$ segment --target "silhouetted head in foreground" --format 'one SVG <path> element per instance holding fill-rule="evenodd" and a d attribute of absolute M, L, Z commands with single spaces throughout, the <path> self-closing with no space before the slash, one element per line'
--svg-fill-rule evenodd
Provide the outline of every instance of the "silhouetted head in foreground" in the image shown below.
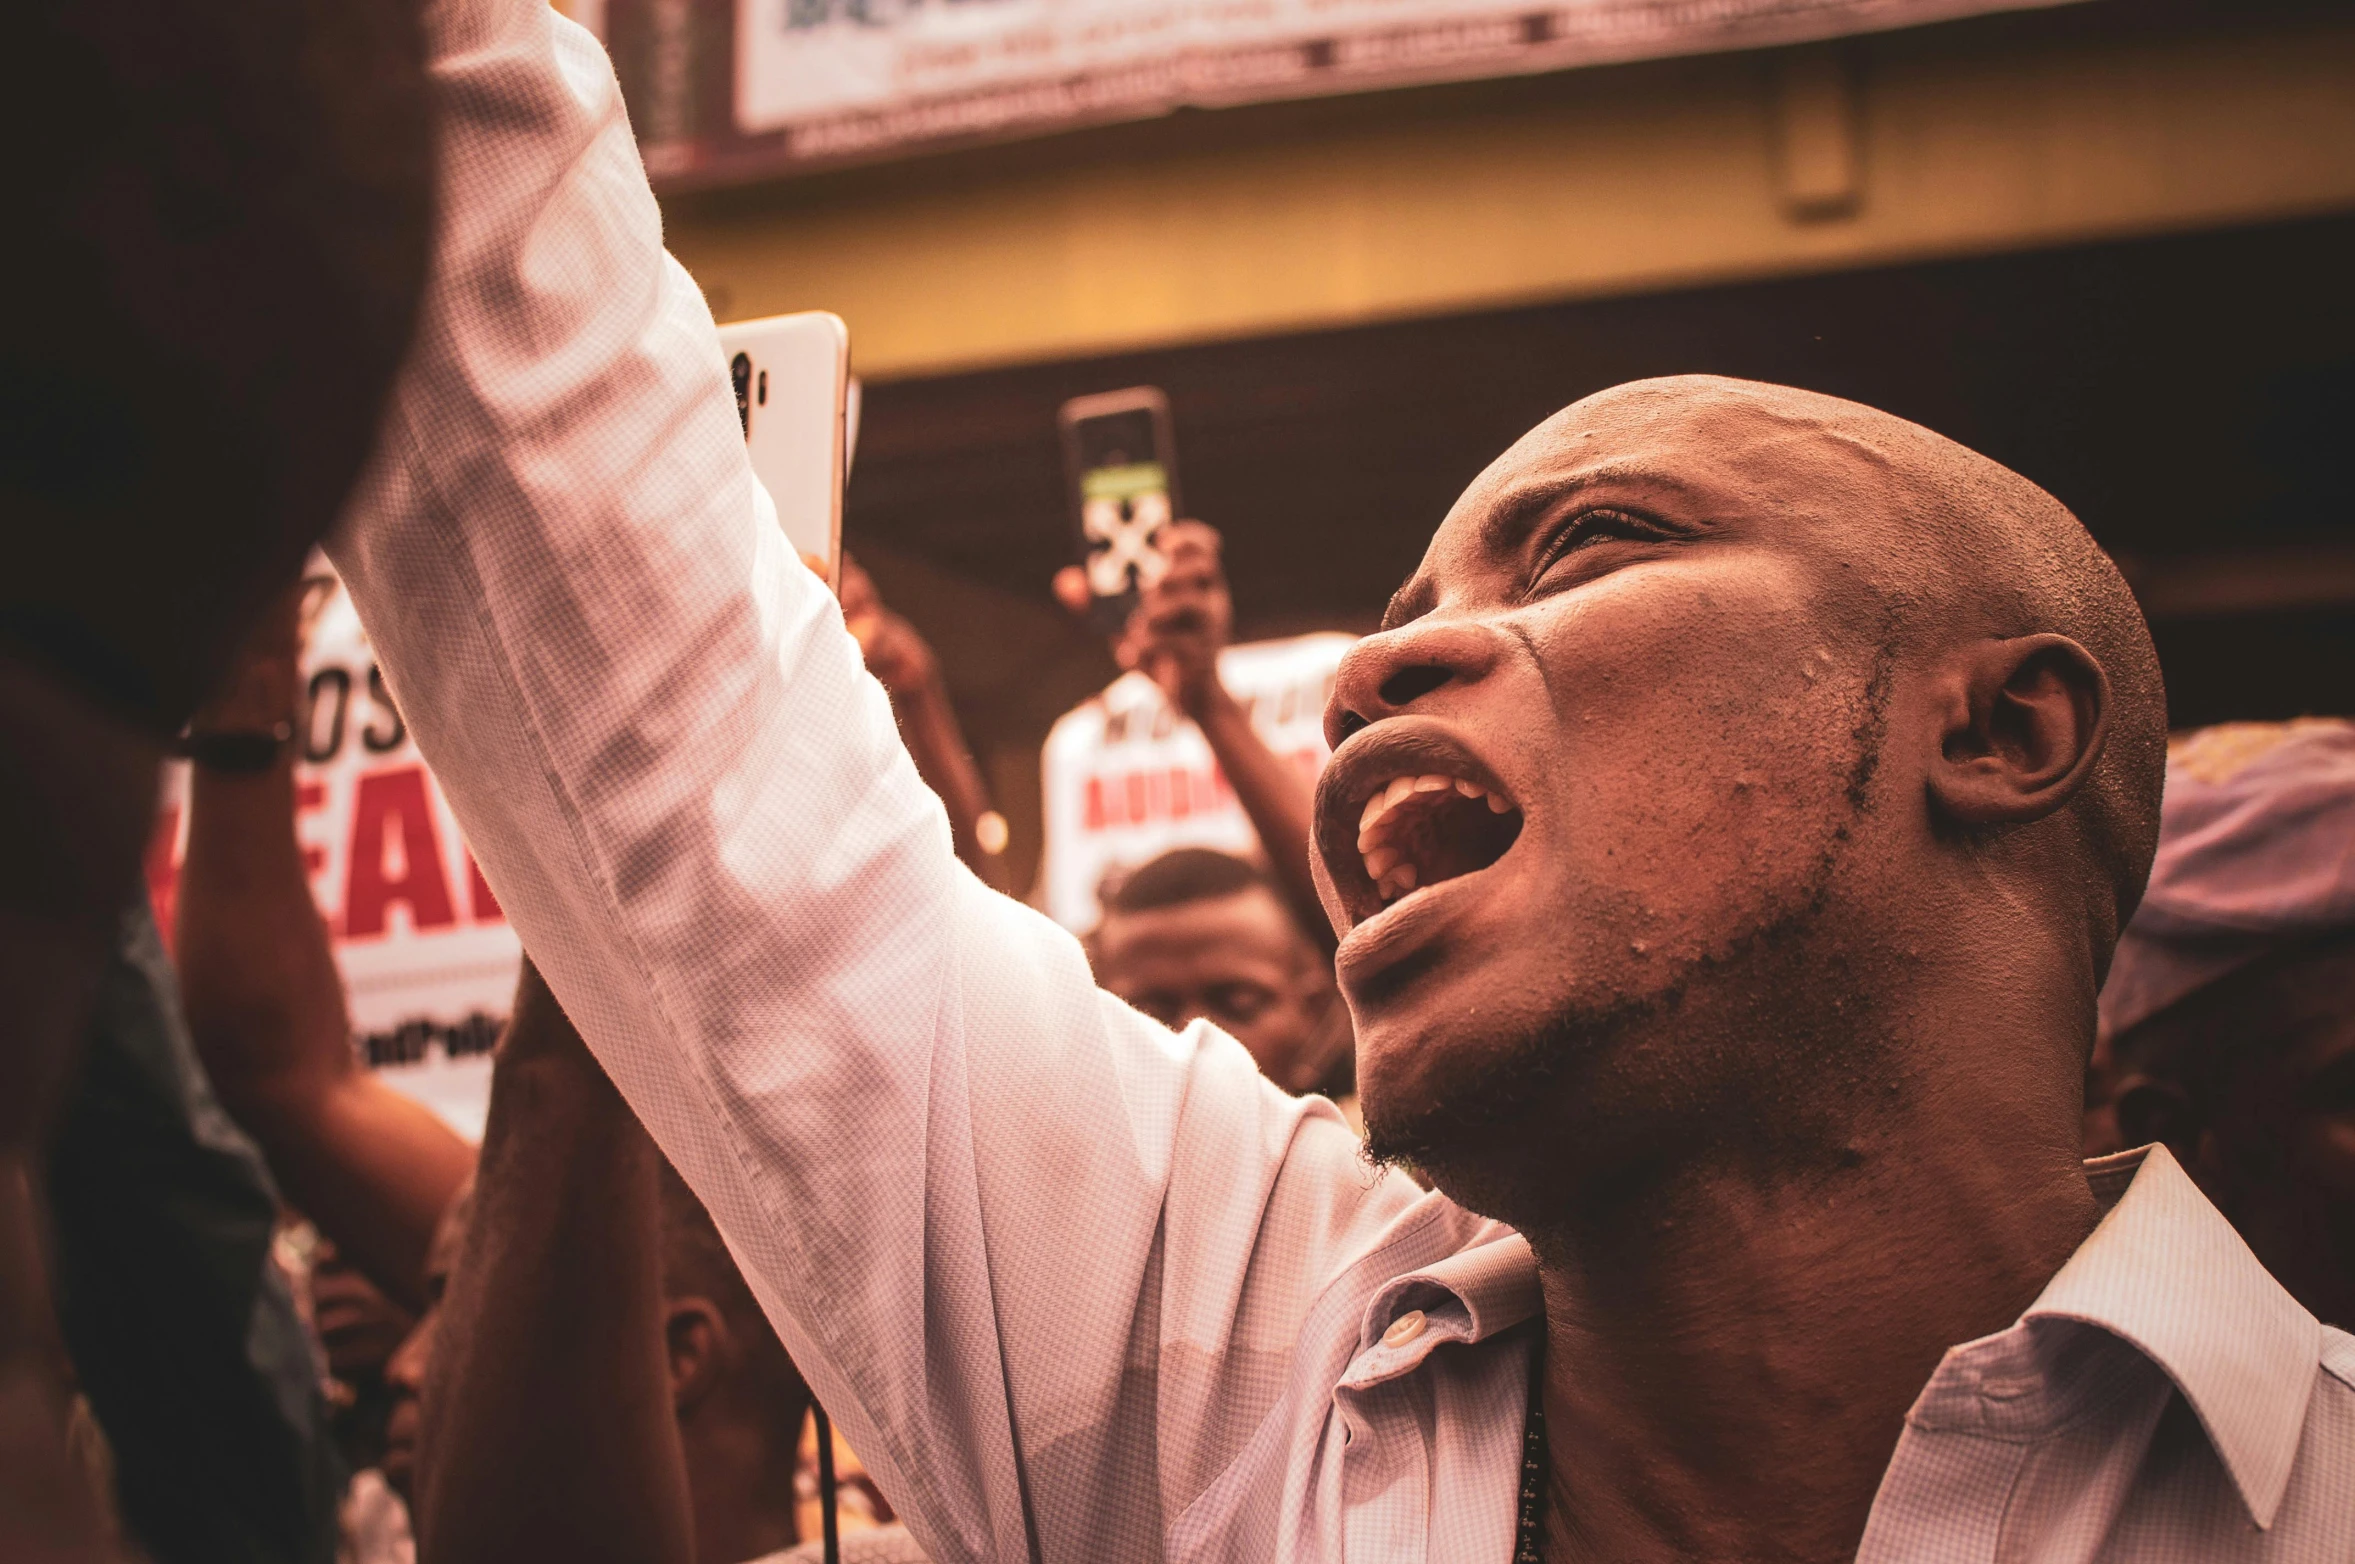
<path fill-rule="evenodd" d="M 1359 1083 L 1374 1152 L 1414 1160 L 1473 1207 L 1532 1227 L 1562 1206 L 1696 1161 L 1761 1176 L 1872 1154 L 1885 1124 L 2000 1122 L 2010 1139 L 2073 1158 L 2096 988 L 2151 862 L 2165 743 L 2162 686 L 2146 629 L 2124 582 L 2071 514 L 2033 484 L 1940 436 L 1870 408 L 1786 388 L 1693 376 L 1625 385 L 1578 402 L 1521 438 L 1457 501 L 1384 623 L 1345 660 L 1327 722 L 1336 753 L 1319 789 L 1318 856 L 1359 1041 Z"/>
<path fill-rule="evenodd" d="M 433 228 L 433 135 L 418 8 L 408 0 L 261 0 L 219 7 L 148 0 L 35 0 L 10 12 L 10 47 L 0 51 L 0 136 L 21 149 L 4 178 L 11 307 L 0 322 L 0 749 L 13 759 L 0 778 L 0 1001 L 15 1019 L 19 1046 L 0 1050 L 0 1139 L 44 1097 L 39 1082 L 63 1034 L 134 880 L 160 749 L 220 676 L 259 608 L 283 588 L 338 511 L 367 453 L 420 304 Z"/>
<path fill-rule="evenodd" d="M 0 323 L 0 758 L 0 903 L 0 1184 L 19 1188 L 117 919 L 134 890 L 162 746 L 222 673 L 247 626 L 332 521 L 367 453 L 421 300 L 432 233 L 434 142 L 419 9 L 411 0 L 246 0 L 224 6 L 144 0 L 32 0 L 10 8 L 0 62 L 0 140 L 16 151 L 0 180 L 10 305 Z M 64 1480 L 51 1389 L 0 1405 L 0 1557 L 72 1550 L 95 1526 Z M 0 1200 L 0 1377 L 23 1386 L 23 1364 L 42 1357 L 43 1289 L 27 1202 Z"/>

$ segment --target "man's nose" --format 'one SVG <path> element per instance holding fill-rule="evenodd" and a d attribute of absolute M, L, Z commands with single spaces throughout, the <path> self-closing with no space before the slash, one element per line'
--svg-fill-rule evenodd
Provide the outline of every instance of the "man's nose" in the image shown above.
<path fill-rule="evenodd" d="M 400 1343 L 386 1362 L 385 1379 L 390 1386 L 421 1395 L 429 1367 L 436 1324 L 434 1316 L 429 1313 Z"/>
<path fill-rule="evenodd" d="M 1426 619 L 1368 637 L 1355 645 L 1342 659 L 1325 719 L 1327 745 L 1337 748 L 1349 735 L 1378 720 L 1404 714 L 1436 692 L 1476 682 L 1495 667 L 1498 656 L 1498 633 L 1484 624 L 1462 620 Z"/>

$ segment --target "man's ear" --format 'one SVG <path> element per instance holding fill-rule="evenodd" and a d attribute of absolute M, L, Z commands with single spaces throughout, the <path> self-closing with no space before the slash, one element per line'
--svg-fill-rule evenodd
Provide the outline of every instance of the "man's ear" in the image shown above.
<path fill-rule="evenodd" d="M 2077 793 L 2102 751 L 2109 723 L 2110 685 L 2101 665 L 2077 642 L 2054 633 L 1980 642 L 1959 655 L 1939 754 L 1930 771 L 1929 788 L 1942 815 L 1965 828 L 2023 823 L 2049 816 Z"/>
<path fill-rule="evenodd" d="M 720 1310 L 710 1300 L 699 1297 L 677 1297 L 665 1301 L 665 1341 L 674 1410 L 683 1414 L 693 1407 L 720 1381 L 724 1372 L 724 1359 L 730 1348 L 728 1327 Z"/>

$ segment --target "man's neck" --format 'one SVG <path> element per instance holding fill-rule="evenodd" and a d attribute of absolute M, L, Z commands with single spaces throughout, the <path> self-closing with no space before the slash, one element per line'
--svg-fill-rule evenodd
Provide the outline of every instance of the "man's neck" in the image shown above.
<path fill-rule="evenodd" d="M 1943 1136 L 1880 1132 L 1823 1165 L 1781 1182 L 1701 1161 L 1669 1172 L 1594 1219 L 1566 1221 L 1531 1238 L 1540 1260 L 1547 1324 L 1546 1416 L 1553 1478 L 1548 1507 L 1548 1557 L 1633 1563 L 1650 1559 L 1850 1560 L 1909 1408 L 1949 1346 L 2009 1327 L 2091 1230 L 2098 1214 L 2071 1146 L 2018 1145 L 1948 1130 Z"/>

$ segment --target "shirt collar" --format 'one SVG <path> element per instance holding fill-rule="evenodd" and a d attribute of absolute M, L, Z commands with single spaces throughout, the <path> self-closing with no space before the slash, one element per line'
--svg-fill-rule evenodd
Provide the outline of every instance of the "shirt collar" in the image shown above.
<path fill-rule="evenodd" d="M 1542 1300 L 1536 1263 L 1526 1239 L 1507 1225 L 1486 1221 L 1462 1248 L 1435 1263 L 1389 1280 L 1368 1302 L 1361 1325 L 1360 1353 L 1377 1347 L 1398 1317 L 1417 1309 L 1442 1327 L 1417 1337 L 1390 1370 L 1415 1366 L 1432 1347 L 1448 1340 L 1476 1344 L 1537 1316 Z"/>
<path fill-rule="evenodd" d="M 2099 1328 L 2131 1345 L 2163 1370 L 2189 1401 L 2257 1526 L 2268 1528 L 2282 1501 L 2301 1441 L 2323 1339 L 2320 1324 L 2276 1282 L 2163 1146 L 2150 1146 L 2087 1162 L 2086 1176 L 2106 1214 L 2021 1319 L 2066 1319 Z M 1534 1318 L 1542 1307 L 1534 1256 L 1520 1234 L 1493 1222 L 1456 1254 L 1390 1281 L 1369 1301 L 1361 1327 L 1361 1359 L 1351 1377 L 1371 1384 L 1411 1371 L 1441 1342 L 1479 1342 Z M 1445 1322 L 1393 1352 L 1381 1340 L 1393 1321 L 1412 1308 Z"/>
<path fill-rule="evenodd" d="M 2301 1441 L 2322 1341 L 2320 1324 L 2276 1282 L 2163 1146 L 2151 1146 L 2086 1163 L 2088 1180 L 2109 1208 L 2098 1226 L 2022 1317 L 2065 1319 L 2095 1326 L 2127 1342 L 2165 1371 L 2193 1408 L 2257 1526 L 2268 1527 L 2281 1503 Z"/>

